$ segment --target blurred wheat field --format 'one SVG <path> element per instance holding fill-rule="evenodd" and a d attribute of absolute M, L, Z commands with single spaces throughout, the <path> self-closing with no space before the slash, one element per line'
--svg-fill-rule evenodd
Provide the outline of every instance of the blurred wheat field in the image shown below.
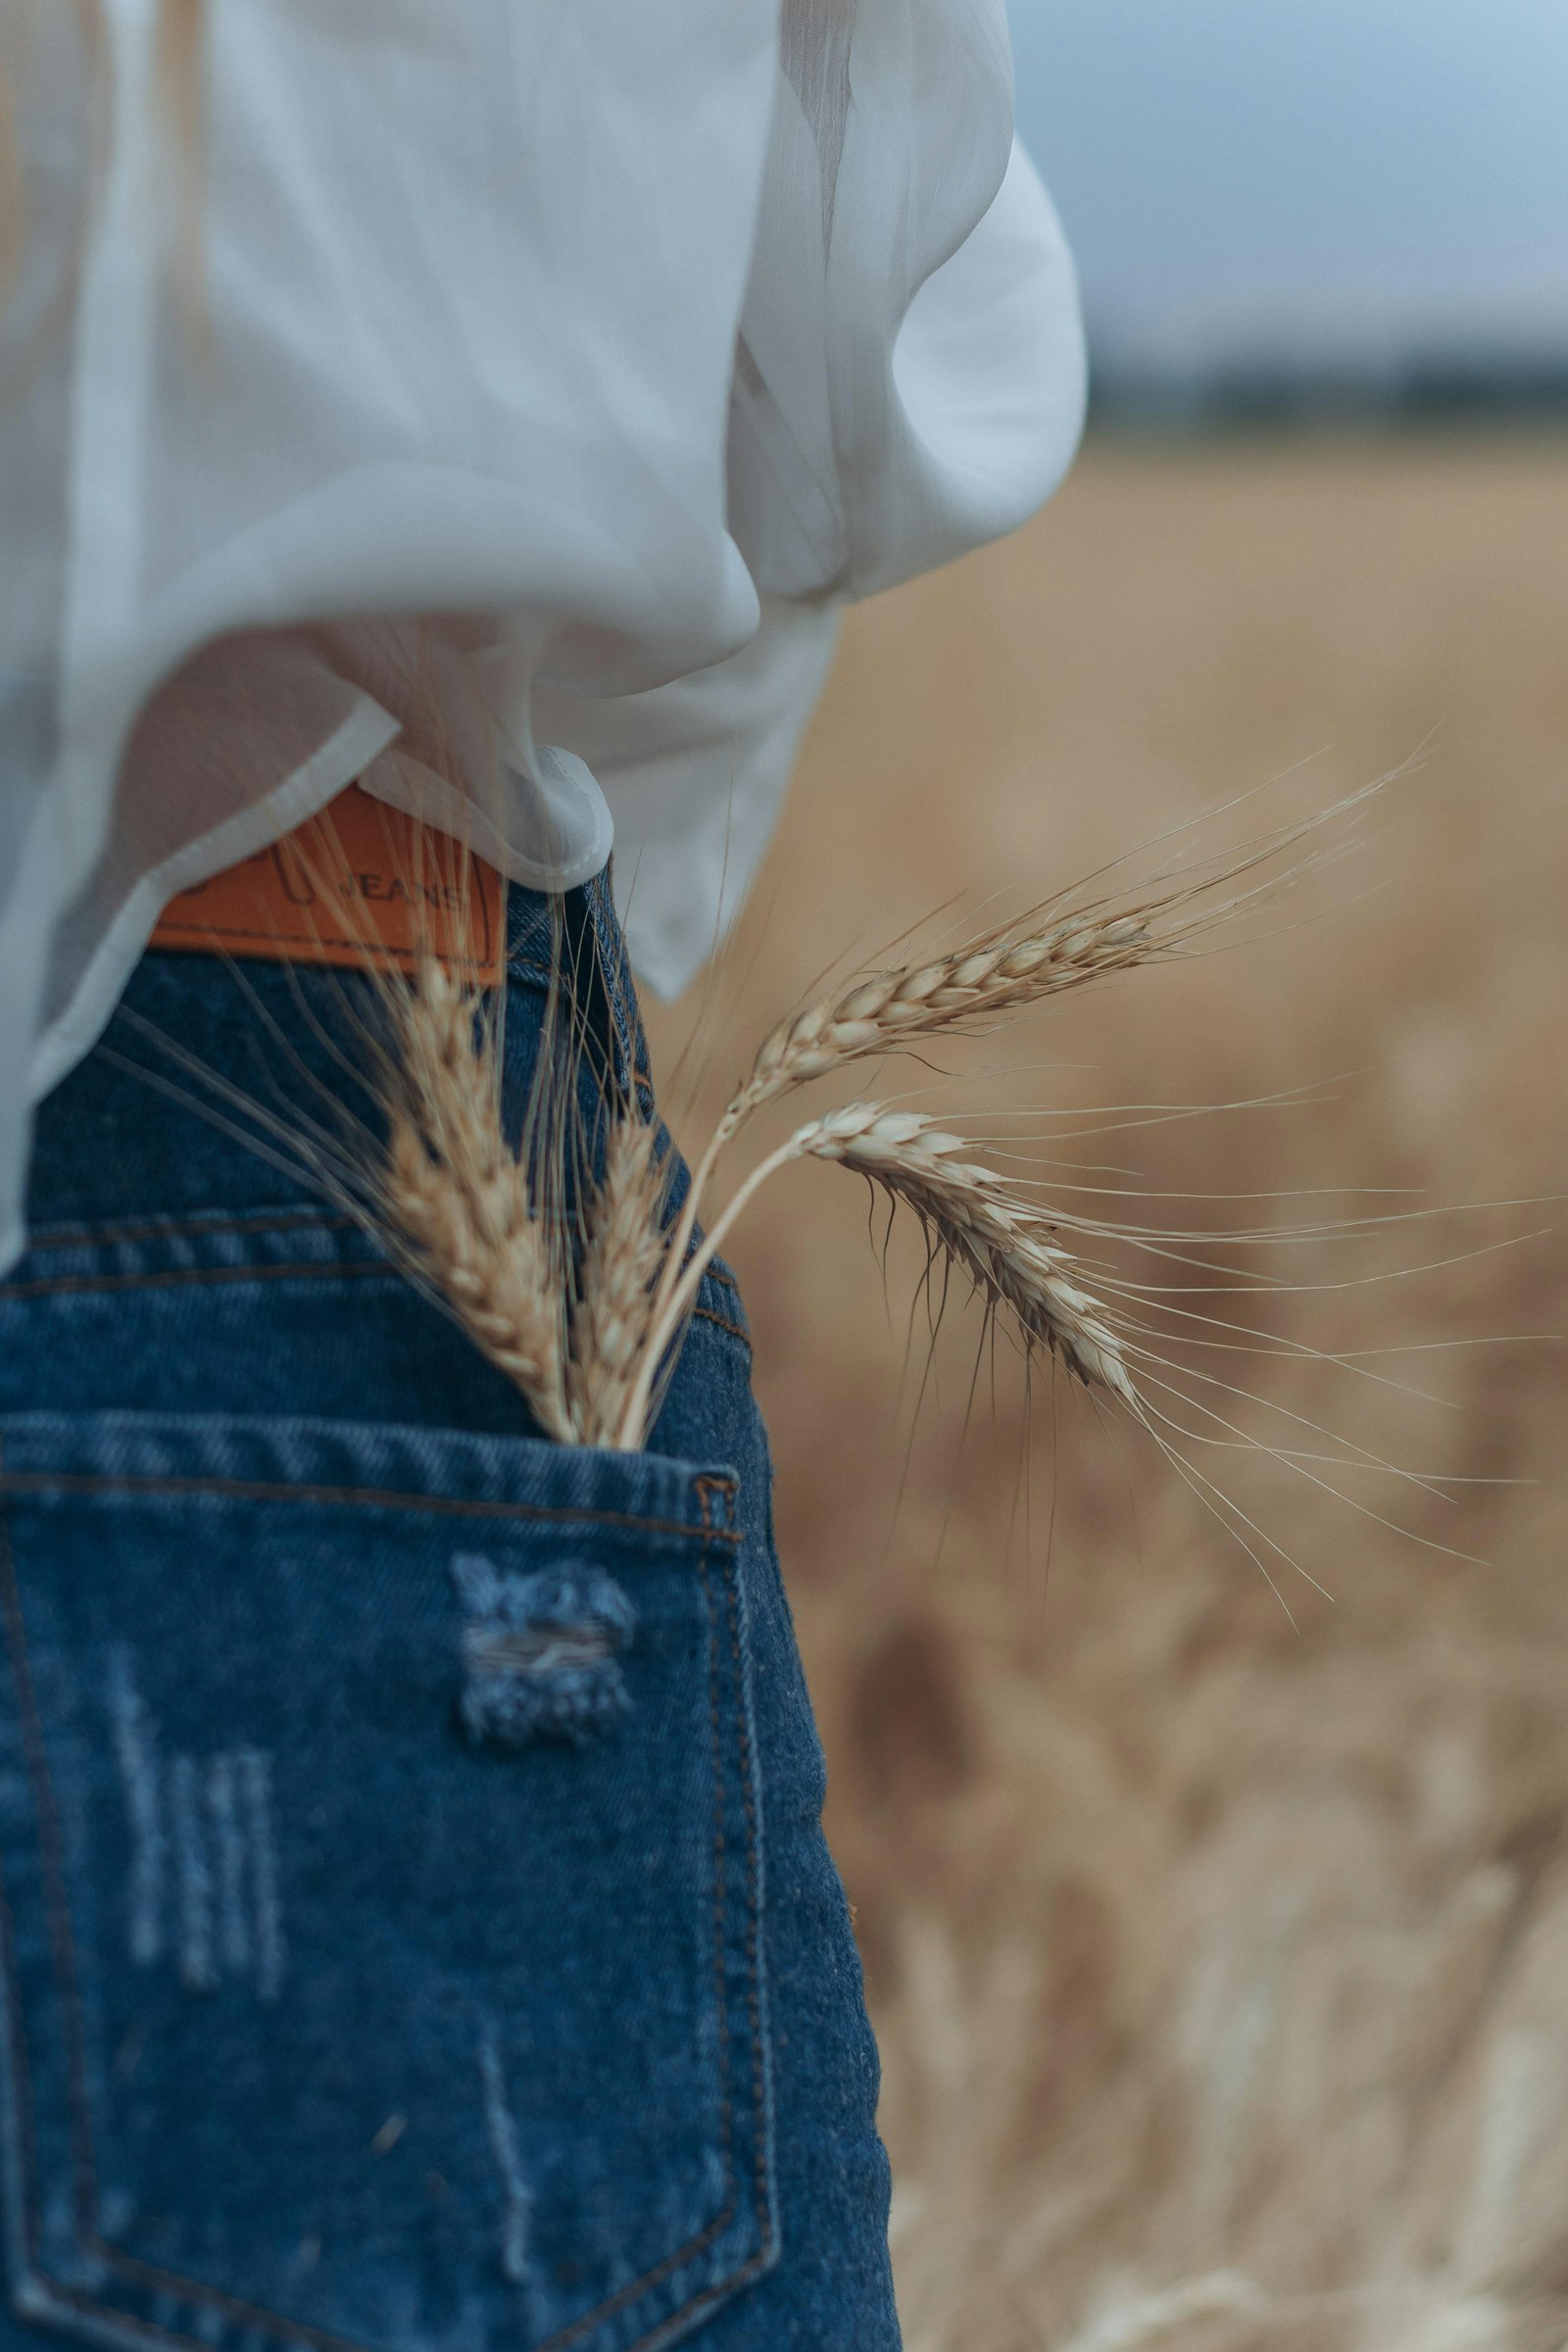
<path fill-rule="evenodd" d="M 1272 1310 L 1281 1348 L 1357 1351 L 1355 1373 L 1297 1353 L 1247 1359 L 1246 1377 L 1307 1418 L 1456 1486 L 1443 1494 L 1353 1476 L 1347 1491 L 1411 1531 L 1401 1538 L 1284 1466 L 1253 1465 L 1247 1506 L 1333 1597 L 1273 1562 L 1293 1613 L 1148 1443 L 989 1350 L 955 1297 L 933 1343 L 906 1236 L 878 1263 L 858 1188 L 826 1169 L 784 1174 L 735 1241 L 776 1456 L 778 1535 L 830 1764 L 829 1833 L 853 1900 L 883 2058 L 901 2307 L 911 2352 L 1560 2352 L 1568 2337 L 1568 1497 L 1559 1469 L 1566 1390 L 1563 1330 L 1568 1225 L 1554 1204 L 1284 1245 L 1274 1270 L 1306 1285 Z M 1183 968 L 1133 973 L 956 1055 L 870 1080 L 1036 1152 L 1171 1196 L 1250 1196 L 1252 1223 L 1290 1222 L 1277 1194 L 1338 1185 L 1388 1210 L 1547 1197 L 1563 1189 L 1568 1038 L 1568 443 L 1324 442 L 1091 447 L 1056 504 L 1019 537 L 856 612 L 773 852 L 717 983 L 651 1021 L 662 1077 L 702 1012 L 701 1086 L 669 1101 L 685 1142 L 699 1142 L 764 1027 L 849 949 L 864 954 L 944 901 L 1037 898 L 1200 810 L 1279 775 L 1269 813 L 1319 806 L 1420 754 L 1358 852 L 1233 949 Z M 1097 1104 L 1222 1104 L 1307 1087 L 1310 1102 L 1155 1122 L 1062 1145 L 1040 1114 Z M 1180 1216 L 1217 1229 L 1238 1206 L 1187 1200 Z"/>

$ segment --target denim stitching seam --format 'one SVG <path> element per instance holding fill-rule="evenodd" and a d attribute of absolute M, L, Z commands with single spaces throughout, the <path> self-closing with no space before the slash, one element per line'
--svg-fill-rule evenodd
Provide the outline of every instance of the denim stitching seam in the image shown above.
<path fill-rule="evenodd" d="M 759 1992 L 760 1965 L 759 1907 L 755 1868 L 758 1840 L 752 1785 L 749 1728 L 743 1713 L 741 1735 L 743 1752 L 742 1798 L 746 1821 L 748 1851 L 755 1865 L 748 1882 L 747 1948 L 747 1994 L 753 2045 L 754 2082 L 760 2136 L 755 2180 L 755 2210 L 762 2251 L 771 2251 L 773 2230 L 761 2137 L 763 2130 L 763 2038 Z M 742 1664 L 738 1610 L 733 1583 L 726 1590 L 726 1609 L 738 1695 L 741 1689 Z"/>
<path fill-rule="evenodd" d="M 222 1498 L 400 1509 L 448 1516 L 519 1518 L 545 1524 L 606 1526 L 652 1533 L 740 1544 L 738 1531 L 695 1528 L 686 1522 L 657 1519 L 652 1516 L 501 1500 L 440 1496 L 392 1491 L 134 1474 L 62 1474 L 0 1471 L 0 1501 L 6 1493 L 64 1494 L 126 1493 L 212 1495 Z"/>
<path fill-rule="evenodd" d="M 757 2118 L 755 2211 L 761 2240 L 756 2253 L 727 2278 L 709 2284 L 631 2347 L 629 2352 L 657 2352 L 685 2329 L 696 2314 L 728 2298 L 770 2267 L 777 2252 L 768 2193 L 767 2138 L 763 2097 L 764 2049 L 760 2006 L 757 1995 L 760 1963 L 757 1910 L 757 1830 L 751 1790 L 751 1746 L 744 1711 L 740 1712 L 743 1801 L 746 1819 L 748 1873 L 748 2005 L 752 2035 L 754 2098 Z M 733 1482 L 701 1478 L 696 1482 L 706 1525 L 710 1525 L 713 1494 L 723 1494 L 726 1520 L 733 1518 L 735 1488 Z M 726 1586 L 726 1603 L 732 1657 L 737 1675 L 737 1703 L 739 1699 L 741 1664 L 738 1616 L 733 1586 Z"/>
<path fill-rule="evenodd" d="M 248 1264 L 236 1267 L 172 1268 L 125 1274 L 99 1273 L 43 1277 L 19 1283 L 0 1284 L 0 1302 L 10 1299 L 24 1300 L 60 1294 L 105 1292 L 284 1278 L 315 1279 L 375 1274 L 403 1280 L 391 1260 L 340 1261 L 324 1265 L 317 1261 L 271 1265 Z M 749 1341 L 745 1329 L 701 1306 L 693 1311 Z M 710 1266 L 704 1273 L 731 1293 L 737 1288 L 732 1279 Z M 176 1229 L 169 1229 L 170 1238 L 178 1238 Z"/>
<path fill-rule="evenodd" d="M 243 1216 L 201 1216 L 182 1219 L 146 1218 L 118 1225 L 69 1224 L 45 1226 L 34 1230 L 29 1237 L 32 1249 L 49 1250 L 105 1244 L 128 1244 L 142 1241 L 281 1231 L 304 1227 L 340 1230 L 353 1228 L 357 1220 L 348 1215 L 303 1206 L 285 1211 L 259 1212 Z"/>
<path fill-rule="evenodd" d="M 0 1298 L 24 1300 L 57 1295 L 117 1294 L 139 1290 L 210 1286 L 230 1283 L 290 1279 L 346 1279 L 375 1275 L 397 1278 L 395 1268 L 380 1260 L 350 1260 L 323 1265 L 318 1262 L 204 1268 L 170 1268 L 154 1272 L 49 1277 L 0 1287 Z"/>
<path fill-rule="evenodd" d="M 710 1711 L 715 1801 L 713 1928 L 716 2004 L 719 2030 L 720 2130 L 726 2203 L 702 2231 L 655 2268 L 538 2347 L 536 2352 L 564 2352 L 592 2327 L 612 2318 L 682 2266 L 696 2259 L 733 2223 L 736 2207 L 733 2156 L 733 2103 L 729 2078 L 729 2034 L 724 1980 L 723 1926 L 724 1797 L 719 1715 L 716 1619 L 710 1572 L 710 1543 L 712 1535 L 710 1490 L 717 1484 L 733 1494 L 731 1483 L 700 1478 L 695 1481 L 705 1539 L 699 1557 L 699 1574 L 708 1621 L 710 1649 Z M 630 2345 L 627 2352 L 646 2352 L 662 2332 L 686 2317 L 702 2290 Z"/>

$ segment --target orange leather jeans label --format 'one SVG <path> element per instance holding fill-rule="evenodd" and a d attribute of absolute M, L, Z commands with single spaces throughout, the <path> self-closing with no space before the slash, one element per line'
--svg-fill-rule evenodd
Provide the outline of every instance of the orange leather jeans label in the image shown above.
<path fill-rule="evenodd" d="M 454 842 L 350 785 L 324 811 L 275 843 L 170 901 L 150 941 L 152 947 L 331 965 L 391 964 L 411 972 L 422 945 L 479 985 L 495 985 L 504 966 L 503 885 L 496 872 Z"/>

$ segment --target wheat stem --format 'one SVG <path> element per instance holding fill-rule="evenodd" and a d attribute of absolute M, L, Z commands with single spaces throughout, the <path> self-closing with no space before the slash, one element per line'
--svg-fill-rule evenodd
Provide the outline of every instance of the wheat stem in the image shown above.
<path fill-rule="evenodd" d="M 645 1337 L 614 1443 L 622 1449 L 636 1449 L 644 1443 L 651 1410 L 654 1385 L 663 1356 L 694 1307 L 703 1275 L 752 1198 L 772 1173 L 800 1154 L 792 1138 L 752 1170 L 696 1250 L 682 1262 L 683 1244 L 677 1247 L 678 1230 L 669 1242 L 663 1272 L 650 1302 Z M 696 1188 L 695 1181 L 686 1207 L 691 1210 Z M 684 1218 L 687 1233 L 691 1231 L 691 1218 Z"/>

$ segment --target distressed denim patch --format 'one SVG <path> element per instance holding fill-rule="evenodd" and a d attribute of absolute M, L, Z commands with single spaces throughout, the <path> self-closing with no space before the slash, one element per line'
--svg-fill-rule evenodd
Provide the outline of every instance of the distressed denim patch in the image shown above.
<path fill-rule="evenodd" d="M 524 1574 L 501 1570 L 482 1554 L 455 1556 L 450 1566 L 466 1617 L 461 1642 L 465 1681 L 458 1711 L 470 1740 L 518 1746 L 542 1739 L 581 1745 L 609 1734 L 630 1705 L 617 1656 L 629 1643 L 636 1620 L 632 1606 L 615 1580 L 592 1564 L 568 1561 L 547 1571 Z"/>
<path fill-rule="evenodd" d="M 283 1983 L 285 1960 L 270 1756 L 243 1744 L 203 1754 L 162 1752 L 158 1730 L 139 1692 L 130 1648 L 120 1643 L 111 1654 L 106 1682 L 116 1754 L 132 1843 L 127 1905 L 127 1939 L 130 1958 L 140 1967 L 155 1966 L 170 1952 L 185 1986 L 211 1992 L 223 1975 L 249 1979 L 263 2001 L 276 2002 Z"/>

